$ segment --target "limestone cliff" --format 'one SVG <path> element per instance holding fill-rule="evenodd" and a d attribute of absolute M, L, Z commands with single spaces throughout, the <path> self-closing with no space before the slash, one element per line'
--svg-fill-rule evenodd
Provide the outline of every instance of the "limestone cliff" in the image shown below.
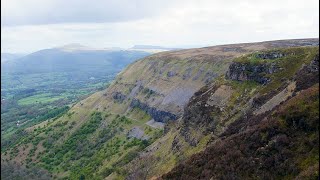
<path fill-rule="evenodd" d="M 252 66 L 241 65 L 234 63 L 229 67 L 229 65 L 234 58 L 253 52 L 281 47 L 304 46 L 312 46 L 318 43 L 316 39 L 310 39 L 308 40 L 289 40 L 254 43 L 235 44 L 201 48 L 158 53 L 137 61 L 129 66 L 119 74 L 113 84 L 103 92 L 103 96 L 96 97 L 96 108 L 100 110 L 107 109 L 117 113 L 123 114 L 136 107 L 140 108 L 150 114 L 155 121 L 164 122 L 177 119 L 183 115 L 184 108 L 194 93 L 198 91 L 203 85 L 209 84 L 219 76 L 224 75 L 232 79 L 242 80 L 253 79 L 258 82 L 263 84 L 269 81 L 268 77 L 261 77 L 261 74 L 267 74 L 278 70 L 274 63 Z M 255 58 L 259 58 L 263 59 L 270 58 L 278 58 L 286 55 L 276 52 L 266 54 L 254 54 Z M 245 69 L 241 75 L 236 69 L 241 70 Z M 227 73 L 228 67 L 233 73 Z"/>

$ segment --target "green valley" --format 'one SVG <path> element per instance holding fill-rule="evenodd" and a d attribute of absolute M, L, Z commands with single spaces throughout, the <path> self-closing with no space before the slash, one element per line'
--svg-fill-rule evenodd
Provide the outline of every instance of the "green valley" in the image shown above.
<path fill-rule="evenodd" d="M 149 54 L 145 52 L 139 51 L 100 50 L 81 50 L 75 49 L 72 51 L 67 51 L 63 47 L 51 49 L 43 50 L 8 61 L 3 62 L 1 68 L 1 128 L 1 148 L 3 152 L 8 145 L 14 144 L 20 135 L 19 132 L 26 128 L 59 115 L 60 117 L 65 111 L 59 111 L 71 106 L 75 103 L 95 92 L 106 88 L 125 65 Z"/>

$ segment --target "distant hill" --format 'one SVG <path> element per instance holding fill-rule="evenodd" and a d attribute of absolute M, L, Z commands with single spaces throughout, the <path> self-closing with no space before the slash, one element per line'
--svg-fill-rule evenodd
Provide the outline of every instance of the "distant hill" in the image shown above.
<path fill-rule="evenodd" d="M 136 49 L 169 49 L 171 48 L 167 48 L 160 46 L 146 45 L 135 45 L 131 48 Z"/>
<path fill-rule="evenodd" d="M 41 50 L 22 57 L 16 58 L 19 61 L 9 62 L 5 64 L 0 68 L 5 72 L 26 73 L 51 72 L 69 72 L 78 71 L 92 72 L 103 71 L 107 67 L 112 67 L 113 70 L 118 71 L 124 67 L 128 64 L 151 53 L 141 51 L 127 50 L 103 49 L 98 49 L 88 48 L 84 46 L 78 45 L 77 46 L 73 45 L 68 45 L 63 47 Z"/>
<path fill-rule="evenodd" d="M 19 58 L 23 56 L 24 56 L 24 54 L 18 53 L 1 53 L 1 63 L 3 63 Z"/>
<path fill-rule="evenodd" d="M 133 47 L 128 50 L 138 50 L 148 52 L 159 52 L 166 51 L 179 50 L 182 48 L 171 48 L 159 46 L 149 45 L 134 45 Z"/>

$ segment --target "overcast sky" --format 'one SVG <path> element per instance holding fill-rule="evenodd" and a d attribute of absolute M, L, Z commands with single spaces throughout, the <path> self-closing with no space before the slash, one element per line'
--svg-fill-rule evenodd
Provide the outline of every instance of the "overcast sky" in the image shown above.
<path fill-rule="evenodd" d="M 248 42 L 281 39 L 302 38 L 319 38 L 319 0 L 156 0 L 36 0 L 1 0 L 1 52 L 12 52 L 29 53 L 41 49 L 65 45 L 71 43 L 78 43 L 93 47 L 118 47 L 127 48 L 136 44 L 159 45 L 169 47 L 204 46 L 231 43 Z"/>

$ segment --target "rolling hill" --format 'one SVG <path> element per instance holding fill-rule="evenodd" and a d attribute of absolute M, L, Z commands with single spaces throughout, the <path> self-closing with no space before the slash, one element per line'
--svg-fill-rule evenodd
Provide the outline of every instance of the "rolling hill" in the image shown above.
<path fill-rule="evenodd" d="M 91 49 L 84 46 L 71 44 L 61 47 L 41 50 L 19 58 L 13 61 L 7 63 L 2 66 L 2 70 L 5 73 L 24 73 L 28 74 L 32 73 L 53 72 L 74 72 L 78 71 L 86 73 L 97 73 L 97 71 L 101 73 L 102 70 L 107 68 L 111 69 L 115 72 L 120 70 L 128 64 L 132 63 L 135 60 L 150 54 L 142 51 L 135 51 L 112 49 Z"/>

